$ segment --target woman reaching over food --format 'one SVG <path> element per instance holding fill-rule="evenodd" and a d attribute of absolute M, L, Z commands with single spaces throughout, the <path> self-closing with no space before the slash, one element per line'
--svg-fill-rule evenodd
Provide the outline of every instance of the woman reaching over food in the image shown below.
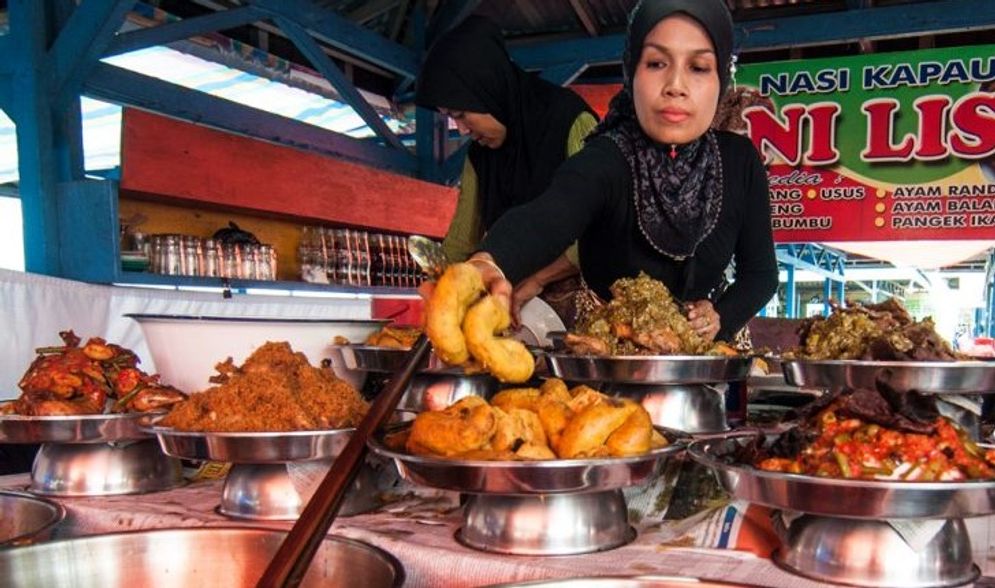
<path fill-rule="evenodd" d="M 479 247 L 481 238 L 499 216 L 512 207 L 532 200 L 546 189 L 557 167 L 568 157 L 581 149 L 584 138 L 598 124 L 593 112 L 577 94 L 528 74 L 511 62 L 498 28 L 484 17 L 471 17 L 434 44 L 427 56 L 418 80 L 416 103 L 451 117 L 460 132 L 473 138 L 463 170 L 457 207 L 443 244 L 450 261 L 463 261 Z M 578 274 L 576 248 L 567 243 L 545 267 L 536 267 L 517 281 L 512 308 L 515 319 L 521 305 L 542 292 L 553 294 L 552 283 Z"/>
<path fill-rule="evenodd" d="M 619 278 L 636 276 L 641 271 L 664 283 L 678 299 L 686 301 L 691 327 L 706 340 L 729 339 L 764 305 L 775 291 L 777 280 L 766 173 L 756 149 L 746 137 L 709 129 L 721 96 L 729 84 L 733 32 L 731 16 L 722 0 L 643 0 L 631 14 L 625 55 L 623 89 L 613 98 L 607 116 L 587 140 L 583 149 L 560 167 L 547 190 L 536 199 L 509 210 L 489 228 L 480 248 L 469 260 L 482 272 L 486 289 L 508 304 L 512 285 L 554 259 L 571 243 L 578 240 L 582 275 L 592 291 L 607 300 L 610 286 Z M 735 262 L 735 282 L 723 292 L 717 293 L 730 260 Z"/>

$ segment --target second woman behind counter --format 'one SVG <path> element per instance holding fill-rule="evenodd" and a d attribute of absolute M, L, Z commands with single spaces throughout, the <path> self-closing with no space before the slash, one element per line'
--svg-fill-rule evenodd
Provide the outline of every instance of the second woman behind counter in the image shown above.
<path fill-rule="evenodd" d="M 610 299 L 609 287 L 618 278 L 633 277 L 642 271 L 663 282 L 678 299 L 688 302 L 691 326 L 706 339 L 729 339 L 772 297 L 778 278 L 773 242 L 766 171 L 750 139 L 727 132 L 710 130 L 720 98 L 731 82 L 733 22 L 723 0 L 642 0 L 631 15 L 623 63 L 624 87 L 613 99 L 605 119 L 579 153 L 560 166 L 550 186 L 540 197 L 507 212 L 489 231 L 476 257 L 491 291 L 500 298 L 508 296 L 508 283 L 495 267 L 499 266 L 513 283 L 549 261 L 570 243 L 579 240 L 581 268 L 585 281 L 601 298 Z M 726 289 L 721 288 L 729 261 L 735 262 L 735 282 Z"/>
<path fill-rule="evenodd" d="M 510 208 L 530 201 L 545 191 L 559 165 L 582 148 L 584 139 L 598 122 L 590 107 L 573 91 L 552 84 L 522 70 L 511 61 L 498 27 L 484 17 L 472 16 L 435 42 L 427 55 L 417 83 L 416 103 L 451 117 L 462 134 L 470 136 L 473 141 L 463 170 L 457 207 L 443 244 L 450 261 L 463 261 L 478 248 L 484 235 L 498 218 Z M 575 246 L 566 243 L 553 261 L 516 282 L 512 310 L 515 317 L 520 306 L 554 282 L 577 274 L 579 265 Z M 562 305 L 553 304 L 566 322 L 572 318 Z"/>

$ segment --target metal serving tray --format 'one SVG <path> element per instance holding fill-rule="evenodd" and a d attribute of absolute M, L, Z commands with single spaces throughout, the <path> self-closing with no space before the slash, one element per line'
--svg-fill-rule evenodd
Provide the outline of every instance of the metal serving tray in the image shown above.
<path fill-rule="evenodd" d="M 661 384 L 699 384 L 743 380 L 748 376 L 752 358 L 748 356 L 587 356 L 555 352 L 544 354 L 551 372 L 557 377 L 573 381 Z"/>
<path fill-rule="evenodd" d="M 763 433 L 745 432 L 695 441 L 688 448 L 689 455 L 696 461 L 713 469 L 724 488 L 736 498 L 780 509 L 834 517 L 865 519 L 944 519 L 980 516 L 995 513 L 995 479 L 957 482 L 911 482 L 839 479 L 766 471 L 744 464 L 728 464 L 721 458 Z"/>
<path fill-rule="evenodd" d="M 152 421 L 143 421 L 143 430 L 157 438 L 163 451 L 168 455 L 188 459 L 251 464 L 281 463 L 302 460 L 313 460 L 337 456 L 345 446 L 354 429 L 272 432 L 204 432 L 182 431 L 167 427 L 155 426 Z"/>
<path fill-rule="evenodd" d="M 116 441 L 138 440 L 148 438 L 149 434 L 141 430 L 138 425 L 140 420 L 151 415 L 163 415 L 162 410 L 157 412 L 61 416 L 38 416 L 4 415 L 0 416 L 0 443 L 102 443 Z"/>
<path fill-rule="evenodd" d="M 596 492 L 617 489 L 638 484 L 652 476 L 661 460 L 683 453 L 686 444 L 677 440 L 665 447 L 634 457 L 567 460 L 563 459 L 536 461 L 504 461 L 460 460 L 426 456 L 416 456 L 390 449 L 384 445 L 382 433 L 368 441 L 370 448 L 376 453 L 394 460 L 401 476 L 414 483 L 437 488 L 476 494 L 562 494 Z"/>
<path fill-rule="evenodd" d="M 928 362 L 834 360 L 784 360 L 782 366 L 787 383 L 795 386 L 833 388 L 873 388 L 878 375 L 887 375 L 892 386 L 901 390 L 914 390 L 922 393 L 949 394 L 964 394 L 995 393 L 995 362 L 971 361 Z"/>

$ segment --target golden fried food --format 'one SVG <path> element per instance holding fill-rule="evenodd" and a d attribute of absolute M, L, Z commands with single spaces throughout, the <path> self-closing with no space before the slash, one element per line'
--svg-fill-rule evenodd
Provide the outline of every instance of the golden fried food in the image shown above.
<path fill-rule="evenodd" d="M 564 458 L 596 458 L 637 455 L 667 445 L 666 439 L 654 430 L 649 415 L 641 405 L 630 400 L 610 398 L 582 385 L 569 392 L 561 380 L 549 380 L 542 389 L 526 388 L 507 390 L 497 395 L 493 406 L 478 397 L 467 397 L 443 411 L 421 413 L 416 417 L 405 443 L 407 450 L 413 454 L 430 455 L 469 460 L 530 460 Z M 567 402 L 575 402 L 577 410 L 571 408 Z"/>
<path fill-rule="evenodd" d="M 148 375 L 137 367 L 140 360 L 133 352 L 97 337 L 90 338 L 81 348 L 79 338 L 71 330 L 58 333 L 65 345 L 37 349 L 37 356 L 19 382 L 22 394 L 18 399 L 4 406 L 1 413 L 34 416 L 61 416 L 99 414 L 106 412 L 143 412 L 167 407 L 186 398 L 182 392 L 159 382 L 159 375 Z"/>
<path fill-rule="evenodd" d="M 510 326 L 510 313 L 493 296 L 487 295 L 467 310 L 463 328 L 466 344 L 471 355 L 476 359 L 495 377 L 502 382 L 517 383 L 525 382 L 531 377 L 535 367 L 535 359 L 522 342 L 514 339 L 496 336 Z"/>
<path fill-rule="evenodd" d="M 449 266 L 440 278 L 426 304 L 425 312 L 426 320 L 426 333 L 432 344 L 436 354 L 445 362 L 452 365 L 461 365 L 469 359 L 469 354 L 462 329 L 463 321 L 468 309 L 484 292 L 484 285 L 479 271 L 468 263 L 459 263 Z"/>
<path fill-rule="evenodd" d="M 421 334 L 422 330 L 415 327 L 401 327 L 388 325 L 368 336 L 365 342 L 366 345 L 396 349 L 410 349 Z"/>
<path fill-rule="evenodd" d="M 494 436 L 491 440 L 492 448 L 499 451 L 506 450 L 516 451 L 522 445 L 532 445 L 547 446 L 547 441 L 545 432 L 537 414 L 533 411 L 517 408 L 513 408 L 506 412 L 495 407 L 494 411 L 498 417 L 497 427 Z"/>
<path fill-rule="evenodd" d="M 498 418 L 491 406 L 482 398 L 475 396 L 468 396 L 442 411 L 430 411 L 419 414 L 412 425 L 406 446 L 409 452 L 418 455 L 438 455 L 447 457 L 481 449 L 492 440 L 497 430 Z"/>
<path fill-rule="evenodd" d="M 541 384 L 540 389 L 541 396 L 545 399 L 553 399 L 561 401 L 565 403 L 570 401 L 572 397 L 569 390 L 564 381 L 558 378 L 551 378 L 546 380 Z"/>
<path fill-rule="evenodd" d="M 541 390 L 533 388 L 514 388 L 502 390 L 491 398 L 490 403 L 494 406 L 507 412 L 514 408 L 520 408 L 528 410 L 535 411 L 539 403 Z"/>
<path fill-rule="evenodd" d="M 605 441 L 605 445 L 608 449 L 609 454 L 615 456 L 624 456 L 639 455 L 650 451 L 653 445 L 653 433 L 657 433 L 652 427 L 650 416 L 646 410 L 634 410 L 618 429 L 612 432 Z M 622 402 L 632 402 L 630 399 Z"/>
<path fill-rule="evenodd" d="M 305 354 L 294 352 L 287 342 L 268 342 L 254 351 L 241 367 L 236 367 L 230 358 L 216 366 L 220 374 L 211 380 L 219 385 L 191 395 L 189 399 L 179 404 L 158 423 L 162 426 L 191 431 L 243 432 L 310 430 L 348 428 L 357 425 L 368 409 L 367 404 L 355 389 L 335 375 L 331 369 L 311 366 Z"/>
<path fill-rule="evenodd" d="M 563 431 L 560 441 L 556 448 L 557 454 L 564 458 L 602 457 L 611 454 L 606 444 L 609 437 L 624 424 L 631 415 L 641 408 L 638 404 L 615 399 L 605 398 L 599 403 L 589 406 L 571 419 Z"/>

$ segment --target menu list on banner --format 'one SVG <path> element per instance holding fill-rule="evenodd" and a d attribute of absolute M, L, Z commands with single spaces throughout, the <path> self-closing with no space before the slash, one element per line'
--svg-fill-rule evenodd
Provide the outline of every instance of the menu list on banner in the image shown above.
<path fill-rule="evenodd" d="M 902 240 L 991 239 L 995 233 L 995 46 L 989 45 L 744 65 L 737 74 L 738 84 L 724 100 L 715 125 L 747 135 L 759 149 L 768 171 L 775 241 L 782 242 L 884 241 Z"/>

